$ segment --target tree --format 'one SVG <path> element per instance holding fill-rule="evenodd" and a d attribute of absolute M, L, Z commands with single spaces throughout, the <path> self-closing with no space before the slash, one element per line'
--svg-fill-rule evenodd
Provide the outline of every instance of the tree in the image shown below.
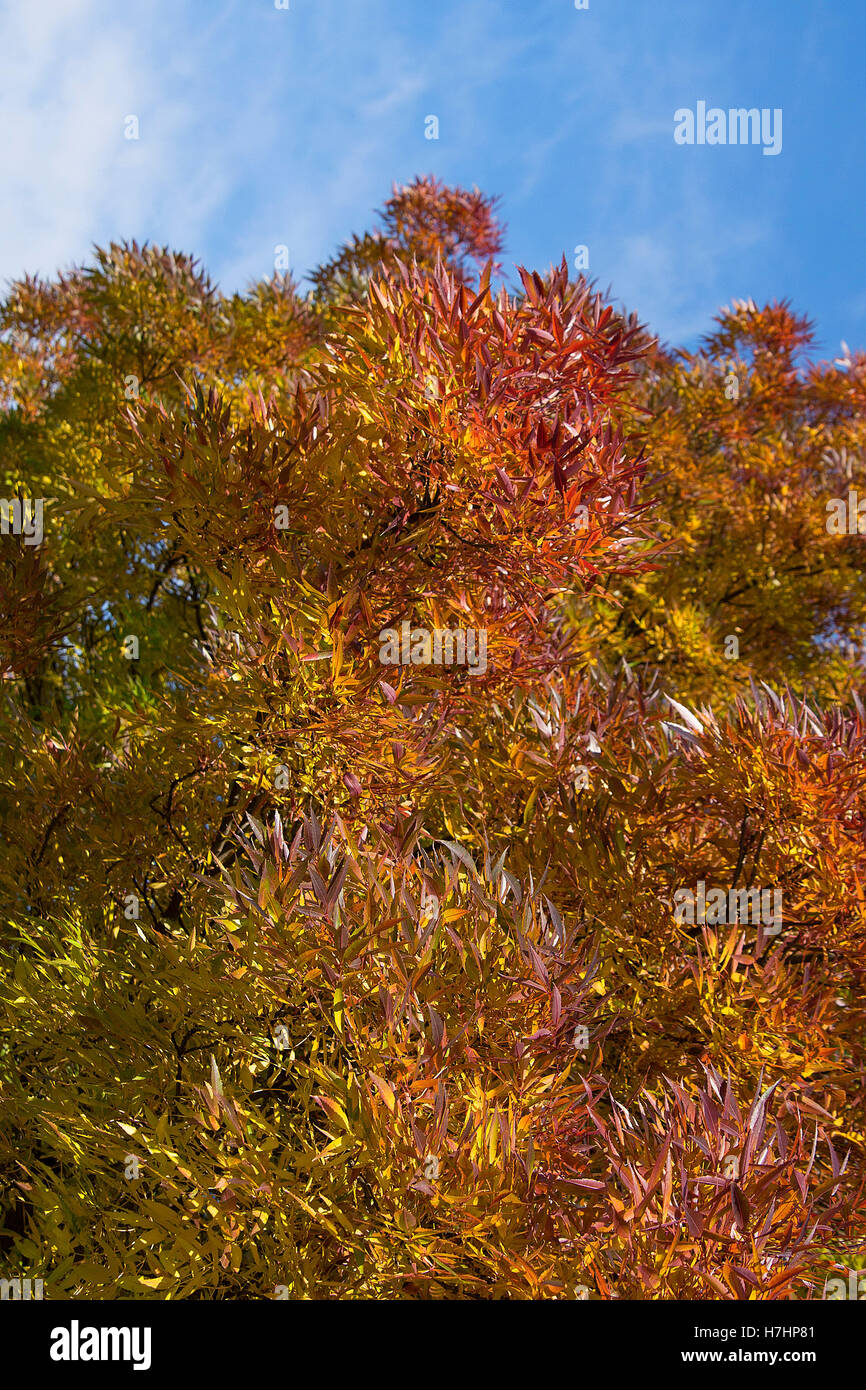
<path fill-rule="evenodd" d="M 2 309 L 2 451 L 7 499 L 45 499 L 43 543 L 19 529 L 0 538 L 0 585 L 10 613 L 0 639 L 7 717 L 0 731 L 0 804 L 5 840 L 0 1149 L 5 1264 L 45 1278 L 50 1296 L 482 1298 L 819 1296 L 829 1273 L 849 1266 L 863 1229 L 864 716 L 858 654 L 863 574 L 856 536 L 828 532 L 820 487 L 840 487 L 861 440 L 864 360 L 798 369 L 809 327 L 785 306 L 727 311 L 697 360 L 665 349 L 565 267 L 521 275 L 517 295 L 492 281 L 502 235 L 490 199 L 419 179 L 386 204 L 383 229 L 355 239 L 315 274 L 309 297 L 283 274 L 226 299 L 191 258 L 150 246 L 117 245 L 56 281 L 13 284 Z"/>

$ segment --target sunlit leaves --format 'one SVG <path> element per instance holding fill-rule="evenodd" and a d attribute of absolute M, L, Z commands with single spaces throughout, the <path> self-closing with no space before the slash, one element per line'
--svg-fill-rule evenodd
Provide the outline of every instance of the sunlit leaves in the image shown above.
<path fill-rule="evenodd" d="M 862 1235 L 866 734 L 855 658 L 843 648 L 863 622 L 859 538 L 827 534 L 818 489 L 848 487 L 862 439 L 863 361 L 797 369 L 810 329 L 785 306 L 734 305 L 698 355 L 669 354 L 566 268 L 520 274 L 517 294 L 493 282 L 501 234 L 490 199 L 425 179 L 393 192 L 378 230 L 356 237 L 314 276 L 309 298 L 284 274 L 224 298 L 191 258 L 134 243 L 113 246 L 56 281 L 13 285 L 0 313 L 5 495 L 51 498 L 43 546 L 2 536 L 0 807 L 4 831 L 0 1163 L 6 1267 L 45 1271 L 53 1296 L 372 1298 L 775 1298 L 813 1294 Z M 782 891 L 781 931 L 677 920 L 672 895 L 699 881 Z M 383 655 L 383 632 L 416 631 L 485 633 L 485 666 Z"/>

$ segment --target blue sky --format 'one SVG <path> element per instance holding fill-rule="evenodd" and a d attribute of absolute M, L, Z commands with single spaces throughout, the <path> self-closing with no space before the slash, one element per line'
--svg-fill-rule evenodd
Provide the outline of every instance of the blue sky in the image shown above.
<path fill-rule="evenodd" d="M 786 298 L 816 321 L 819 356 L 836 357 L 843 339 L 854 349 L 866 347 L 866 285 L 863 272 L 866 4 L 858 0 L 592 0 L 584 11 L 567 0 L 295 0 L 284 11 L 269 0 L 0 0 L 0 278 L 55 270 L 86 258 L 91 243 L 136 236 L 196 253 L 226 291 L 274 272 L 274 247 L 285 244 L 298 277 L 327 257 L 350 232 L 368 229 L 393 185 L 423 173 L 499 195 L 508 230 L 504 262 L 543 270 L 582 243 L 589 247 L 589 274 L 668 342 L 693 348 L 719 308 L 735 298 Z M 760 146 L 679 146 L 672 139 L 676 109 L 719 106 L 783 109 L 782 153 L 766 157 Z M 139 118 L 139 140 L 124 139 L 125 117 Z M 425 139 L 425 117 L 438 116 L 439 140 Z"/>

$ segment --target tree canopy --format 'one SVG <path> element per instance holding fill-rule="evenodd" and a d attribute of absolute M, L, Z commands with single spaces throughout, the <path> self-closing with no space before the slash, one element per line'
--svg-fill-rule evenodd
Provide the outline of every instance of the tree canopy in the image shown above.
<path fill-rule="evenodd" d="M 866 567 L 857 496 L 864 443 L 866 356 L 814 363 L 812 326 L 787 304 L 725 308 L 696 354 L 668 346 L 566 265 L 500 281 L 504 236 L 495 199 L 421 178 L 392 194 L 373 230 L 352 238 L 301 287 L 287 272 L 225 296 L 191 256 L 136 241 L 95 250 L 88 266 L 12 283 L 0 309 L 0 465 L 7 502 L 0 545 L 0 808 L 4 843 L 0 940 L 0 1244 L 8 1270 L 43 1277 L 50 1297 L 405 1299 L 818 1298 L 833 1272 L 863 1266 L 866 713 L 862 702 Z M 43 535 L 27 525 L 28 503 L 43 502 Z M 738 894 L 756 910 L 745 920 L 728 906 Z"/>

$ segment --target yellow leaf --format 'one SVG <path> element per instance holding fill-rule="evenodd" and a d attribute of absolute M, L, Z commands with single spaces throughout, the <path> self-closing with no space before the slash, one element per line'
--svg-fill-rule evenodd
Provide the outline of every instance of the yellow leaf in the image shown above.
<path fill-rule="evenodd" d="M 533 789 L 526 803 L 522 817 L 522 824 L 524 827 L 528 825 L 534 812 L 537 800 L 538 792 L 538 788 L 536 785 Z"/>
<path fill-rule="evenodd" d="M 393 1113 L 396 1107 L 396 1097 L 393 1089 L 388 1082 L 376 1074 L 371 1072 L 369 1077 L 375 1084 L 387 1106 L 389 1111 Z"/>

